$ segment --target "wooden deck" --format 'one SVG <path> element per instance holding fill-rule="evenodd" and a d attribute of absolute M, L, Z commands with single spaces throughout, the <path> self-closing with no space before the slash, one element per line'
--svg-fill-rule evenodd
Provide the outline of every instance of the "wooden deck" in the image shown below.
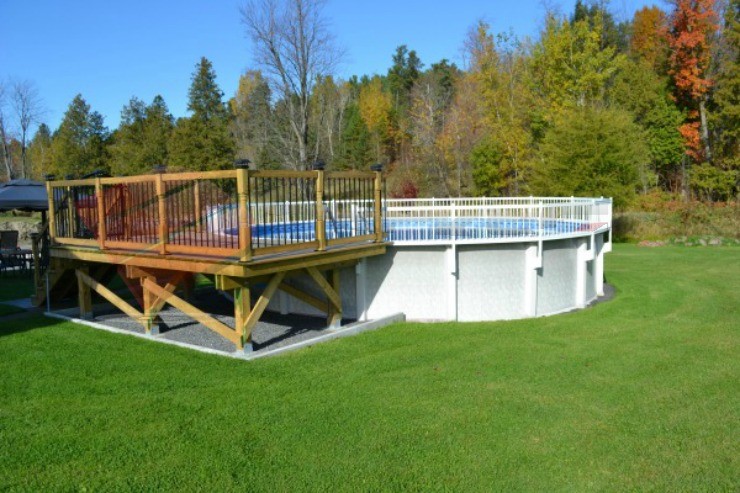
<path fill-rule="evenodd" d="M 327 324 L 334 326 L 341 322 L 342 306 L 339 288 L 339 269 L 358 263 L 362 258 L 386 252 L 382 223 L 382 178 L 380 172 L 327 173 L 321 170 L 302 172 L 233 170 L 229 171 L 148 175 L 120 178 L 101 178 L 48 182 L 51 280 L 65 280 L 64 272 L 75 272 L 81 318 L 92 317 L 92 290 L 143 325 L 147 333 L 157 333 L 158 312 L 168 303 L 236 344 L 238 349 L 250 348 L 251 331 L 278 288 L 327 313 Z M 185 300 L 195 273 L 213 277 L 217 289 L 233 292 L 236 326 L 230 328 Z M 113 266 L 137 295 L 138 307 L 109 290 L 98 276 L 112 271 L 94 266 Z M 286 280 L 299 273 L 307 274 L 321 289 L 326 298 L 318 298 L 291 285 Z M 256 283 L 265 285 L 253 302 L 251 290 Z"/>

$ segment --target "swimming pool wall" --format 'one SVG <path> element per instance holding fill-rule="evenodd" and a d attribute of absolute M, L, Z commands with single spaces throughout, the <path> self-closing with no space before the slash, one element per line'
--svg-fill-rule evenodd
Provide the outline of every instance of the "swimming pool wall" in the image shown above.
<path fill-rule="evenodd" d="M 514 319 L 550 315 L 584 307 L 603 293 L 604 254 L 611 249 L 607 230 L 564 239 L 503 243 L 490 243 L 390 245 L 386 254 L 364 259 L 356 267 L 344 269 L 340 276 L 340 289 L 346 317 L 361 320 L 372 319 L 404 311 L 408 320 L 427 321 L 476 321 Z M 318 310 L 280 291 L 267 308 L 284 313 L 323 315 Z M 305 289 L 319 297 L 324 297 L 309 277 L 291 278 L 292 283 Z"/>

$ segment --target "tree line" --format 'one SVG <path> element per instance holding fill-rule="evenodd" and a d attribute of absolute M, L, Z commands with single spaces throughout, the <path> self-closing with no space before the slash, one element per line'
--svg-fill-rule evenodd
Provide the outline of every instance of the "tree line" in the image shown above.
<path fill-rule="evenodd" d="M 638 194 L 661 193 L 713 201 L 736 199 L 740 177 L 740 0 L 674 0 L 668 9 L 644 7 L 629 20 L 618 22 L 604 2 L 578 2 L 567 16 L 549 12 L 537 39 L 520 39 L 510 33 L 494 33 L 484 20 L 473 25 L 463 43 L 463 66 L 444 60 L 425 65 L 414 50 L 400 45 L 393 54 L 387 73 L 339 79 L 334 75 L 343 55 L 325 24 L 319 0 L 252 0 L 241 11 L 242 21 L 253 42 L 256 63 L 240 77 L 236 95 L 225 101 L 210 60 L 202 57 L 192 74 L 187 117 L 174 119 L 160 95 L 148 103 L 134 97 L 122 108 L 120 126 L 112 132 L 79 94 L 70 104 L 59 127 L 53 131 L 41 123 L 31 142 L 26 143 L 30 122 L 22 132 L 8 133 L 0 110 L 1 151 L 7 176 L 80 175 L 102 167 L 115 175 L 146 173 L 163 164 L 174 170 L 205 170 L 230 168 L 235 159 L 248 158 L 259 168 L 304 169 L 321 160 L 331 169 L 363 169 L 375 162 L 386 164 L 389 195 L 401 197 L 476 195 L 613 195 L 618 206 L 628 206 Z"/>

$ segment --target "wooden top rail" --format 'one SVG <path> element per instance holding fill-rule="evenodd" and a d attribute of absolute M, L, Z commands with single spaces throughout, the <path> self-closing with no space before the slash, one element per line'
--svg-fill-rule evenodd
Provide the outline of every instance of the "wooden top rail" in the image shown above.
<path fill-rule="evenodd" d="M 50 236 L 53 244 L 97 247 L 101 249 L 148 250 L 164 255 L 171 253 L 233 257 L 245 262 L 258 255 L 311 249 L 321 251 L 332 245 L 341 245 L 368 241 L 383 242 L 382 219 L 382 178 L 380 172 L 348 171 L 341 172 L 274 170 L 251 170 L 243 169 L 155 174 L 121 177 L 101 177 L 52 181 L 47 182 L 50 217 Z M 331 199 L 332 207 L 325 206 Z"/>

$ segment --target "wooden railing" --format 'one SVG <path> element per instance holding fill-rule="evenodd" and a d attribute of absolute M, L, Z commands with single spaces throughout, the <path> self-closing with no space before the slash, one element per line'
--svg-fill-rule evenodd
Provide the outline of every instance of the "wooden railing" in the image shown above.
<path fill-rule="evenodd" d="M 49 201 L 49 232 L 52 243 L 110 249 L 149 250 L 163 255 L 172 253 L 226 256 L 246 261 L 257 255 L 308 249 L 323 250 L 332 245 L 368 241 L 383 242 L 381 197 L 382 181 L 380 172 L 275 171 L 236 169 L 235 170 L 145 175 L 126 177 L 47 181 Z"/>

